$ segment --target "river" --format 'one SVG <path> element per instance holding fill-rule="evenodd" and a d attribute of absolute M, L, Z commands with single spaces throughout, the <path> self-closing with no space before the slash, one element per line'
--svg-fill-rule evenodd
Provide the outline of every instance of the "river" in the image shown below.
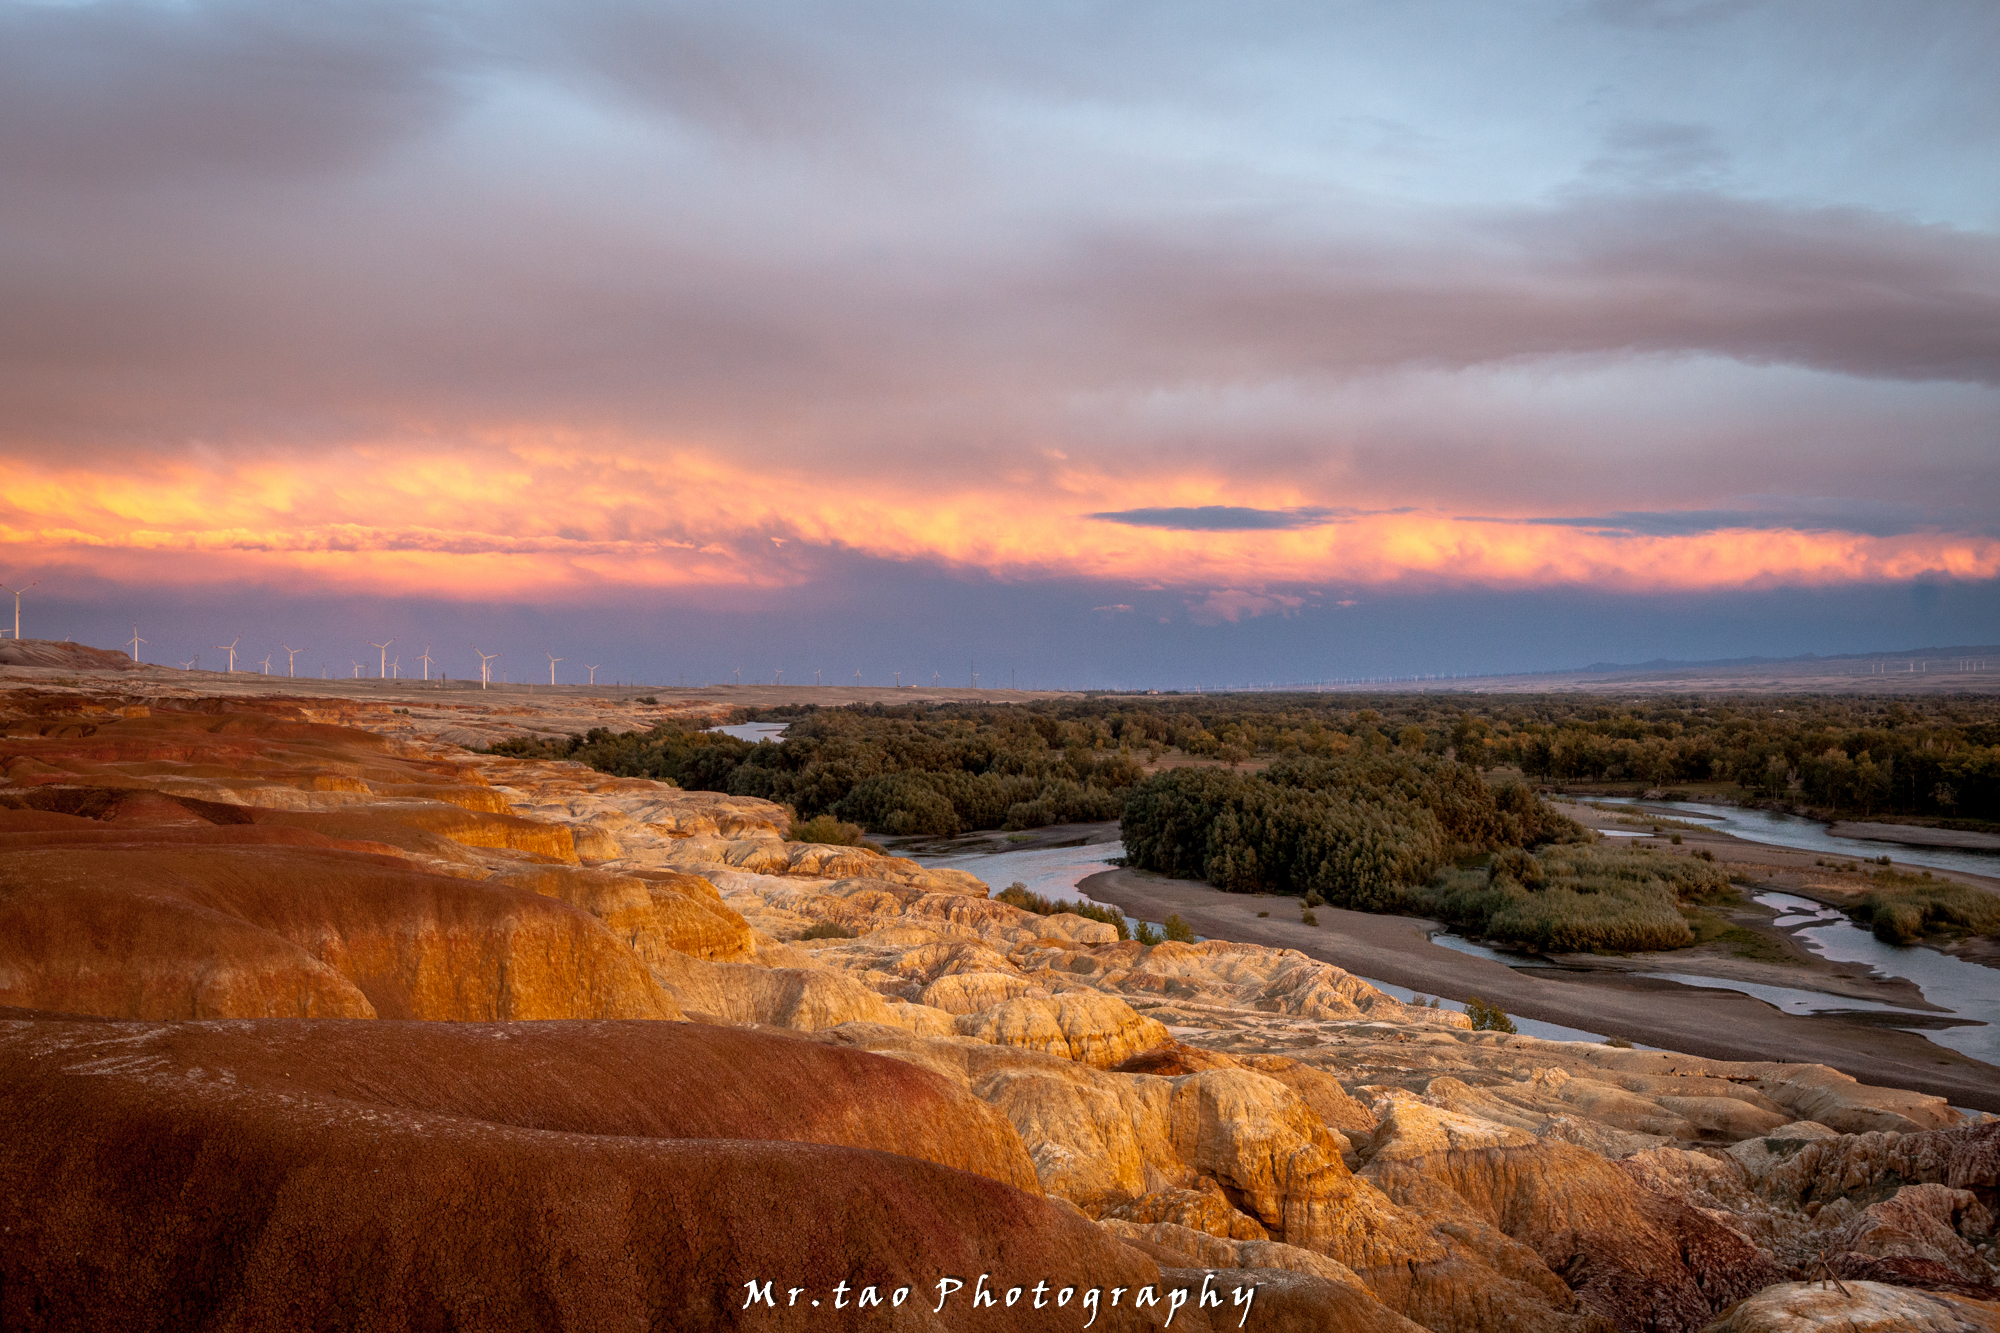
<path fill-rule="evenodd" d="M 924 865 L 956 868 L 978 876 L 997 892 L 1017 881 L 1033 892 L 1054 899 L 1089 898 L 1077 887 L 1082 879 L 1106 869 L 1125 854 L 1121 841 L 1065 848 L 1048 848 L 1009 852 L 982 852 L 933 855 L 903 852 Z M 1518 1017 L 1513 1020 L 1521 1033 L 1548 1040 L 1602 1042 L 1606 1035 Z M 1374 978 L 1360 978 L 1405 1004 L 1415 1000 L 1414 991 Z M 1465 1012 L 1462 1002 L 1439 998 L 1440 1007 Z M 1144 923 L 1163 930 L 1163 923 L 1130 918 L 1133 929 Z"/>
<path fill-rule="evenodd" d="M 1827 826 L 1810 818 L 1765 810 L 1687 802 L 1608 797 L 1574 800 L 1617 805 L 1642 805 L 1649 810 L 1666 811 L 1748 841 L 1864 861 L 1889 853 L 1897 862 L 1929 868 L 1953 870 L 2000 878 L 2000 851 L 1945 848 L 1836 837 L 1827 832 Z"/>

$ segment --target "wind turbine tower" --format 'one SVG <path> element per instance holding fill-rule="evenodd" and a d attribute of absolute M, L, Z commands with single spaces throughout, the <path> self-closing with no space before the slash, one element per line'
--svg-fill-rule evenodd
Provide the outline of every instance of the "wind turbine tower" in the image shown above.
<path fill-rule="evenodd" d="M 198 662 L 198 657 L 195 659 L 181 663 L 184 671 L 191 671 Z"/>
<path fill-rule="evenodd" d="M 20 600 L 23 593 L 28 589 L 38 585 L 38 580 L 31 582 L 19 590 L 0 583 L 0 587 L 13 594 L 15 603 L 13 637 L 17 641 L 21 638 L 20 627 Z"/>
<path fill-rule="evenodd" d="M 270 675 L 270 656 L 268 655 L 261 663 L 263 669 L 262 674 Z"/>
<path fill-rule="evenodd" d="M 357 660 L 351 660 L 353 668 L 353 678 L 361 679 L 362 663 Z"/>
<path fill-rule="evenodd" d="M 215 648 L 228 652 L 228 672 L 234 673 L 234 655 L 237 644 L 240 643 L 240 635 L 229 645 L 216 645 Z"/>
<path fill-rule="evenodd" d="M 485 654 L 475 647 L 474 651 L 481 659 L 481 678 L 482 690 L 487 689 L 490 681 L 490 661 L 498 658 L 499 654 Z"/>
<path fill-rule="evenodd" d="M 862 679 L 862 673 L 858 668 L 855 674 L 856 685 L 859 689 Z"/>
<path fill-rule="evenodd" d="M 298 650 L 281 644 L 281 648 L 288 653 L 288 678 L 295 676 L 295 657 Z"/>
<path fill-rule="evenodd" d="M 134 630 L 133 637 L 131 641 L 131 653 L 132 659 L 136 664 L 139 660 L 137 650 L 140 645 L 149 642 L 139 637 L 136 630 L 136 625 L 134 625 Z"/>
<path fill-rule="evenodd" d="M 556 657 L 552 654 L 544 653 L 548 656 L 550 664 L 550 683 L 552 687 L 556 684 L 555 673 L 555 664 L 566 659 Z"/>
<path fill-rule="evenodd" d="M 428 669 L 432 660 L 429 650 L 428 643 L 420 659 L 423 664 L 423 679 L 428 682 Z"/>
<path fill-rule="evenodd" d="M 386 647 L 394 642 L 393 638 L 377 645 L 370 640 L 370 646 L 376 646 L 381 654 L 379 670 L 379 678 L 387 678 L 388 672 L 388 664 L 386 656 Z"/>
<path fill-rule="evenodd" d="M 588 665 L 587 668 L 590 674 L 590 679 L 589 683 L 594 687 L 595 681 L 594 676 L 595 670 L 599 669 L 599 665 Z"/>

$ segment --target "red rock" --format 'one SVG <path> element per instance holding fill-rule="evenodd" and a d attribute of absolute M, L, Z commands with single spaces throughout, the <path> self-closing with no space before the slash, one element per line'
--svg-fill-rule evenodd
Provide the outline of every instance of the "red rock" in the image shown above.
<path fill-rule="evenodd" d="M 1033 1183 L 1025 1155 L 981 1130 L 977 1102 L 935 1076 L 900 1062 L 791 1039 L 692 1025 L 569 1023 L 511 1025 L 291 1022 L 179 1024 L 0 1023 L 0 1110 L 10 1130 L 0 1147 L 0 1324 L 10 1329 L 347 1328 L 1080 1328 L 1022 1304 L 974 1314 L 965 1291 L 941 1318 L 930 1315 L 939 1276 L 993 1274 L 1005 1284 L 1136 1286 L 1160 1280 L 1151 1262 L 1076 1215 L 978 1170 Z M 921 1288 L 901 1312 L 831 1309 L 838 1282 Z M 797 1309 L 743 1311 L 745 1282 L 769 1279 L 781 1306 L 791 1285 L 807 1288 Z M 1311 1327 L 1297 1297 L 1276 1327 Z M 1096 1327 L 1138 1327 L 1128 1310 Z"/>

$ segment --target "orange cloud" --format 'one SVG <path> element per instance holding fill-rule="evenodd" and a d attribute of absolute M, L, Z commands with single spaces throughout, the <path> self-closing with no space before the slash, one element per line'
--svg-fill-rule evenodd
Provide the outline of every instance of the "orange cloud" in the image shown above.
<path fill-rule="evenodd" d="M 815 556 L 832 549 L 985 571 L 1004 578 L 1084 577 L 1216 590 L 1194 610 L 1221 620 L 1287 609 L 1269 586 L 1329 581 L 1372 586 L 1584 586 L 1632 593 L 2000 576 L 2000 541 L 1976 534 L 1922 532 L 1894 535 L 1741 527 L 1666 536 L 1417 512 L 1364 513 L 1278 529 L 1197 531 L 1106 522 L 1087 515 L 1122 506 L 1242 506 L 1311 512 L 1312 495 L 1236 493 L 1226 479 L 1197 475 L 1133 478 L 1096 473 L 1052 451 L 1004 475 L 948 481 L 771 468 L 733 451 L 689 445 L 609 448 L 572 441 L 496 441 L 462 445 L 431 442 L 346 446 L 307 456 L 194 454 L 145 460 L 117 473 L 13 460 L 0 506 L 0 553 L 9 565 L 62 564 L 129 586 L 243 581 L 342 592 L 506 600 L 648 588 L 774 588 L 815 578 Z"/>

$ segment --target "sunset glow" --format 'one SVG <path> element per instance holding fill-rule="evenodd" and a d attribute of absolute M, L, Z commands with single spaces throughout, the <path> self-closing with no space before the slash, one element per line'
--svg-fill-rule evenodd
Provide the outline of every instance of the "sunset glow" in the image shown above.
<path fill-rule="evenodd" d="M 1610 3 L 1155 14 L 1032 9 L 992 20 L 895 4 L 841 15 L 780 5 L 422 9 L 0 4 L 0 576 L 36 577 L 46 629 L 104 637 L 163 606 L 192 626 L 183 654 L 241 621 L 267 638 L 308 601 L 343 640 L 449 606 L 462 627 L 573 621 L 609 660 L 662 633 L 733 662 L 738 639 L 856 657 L 906 643 L 954 660 L 1035 644 L 1049 670 L 1112 659 L 1134 684 L 1196 646 L 1215 671 L 1314 676 L 1369 662 L 1461 668 L 1711 652 L 1817 652 L 1986 640 L 2000 601 L 2000 184 L 1987 127 L 2000 121 L 1983 53 L 2000 40 L 1990 7 L 1945 5 L 1916 22 L 1866 6 Z M 1505 629 L 1460 635 L 1469 608 Z"/>

